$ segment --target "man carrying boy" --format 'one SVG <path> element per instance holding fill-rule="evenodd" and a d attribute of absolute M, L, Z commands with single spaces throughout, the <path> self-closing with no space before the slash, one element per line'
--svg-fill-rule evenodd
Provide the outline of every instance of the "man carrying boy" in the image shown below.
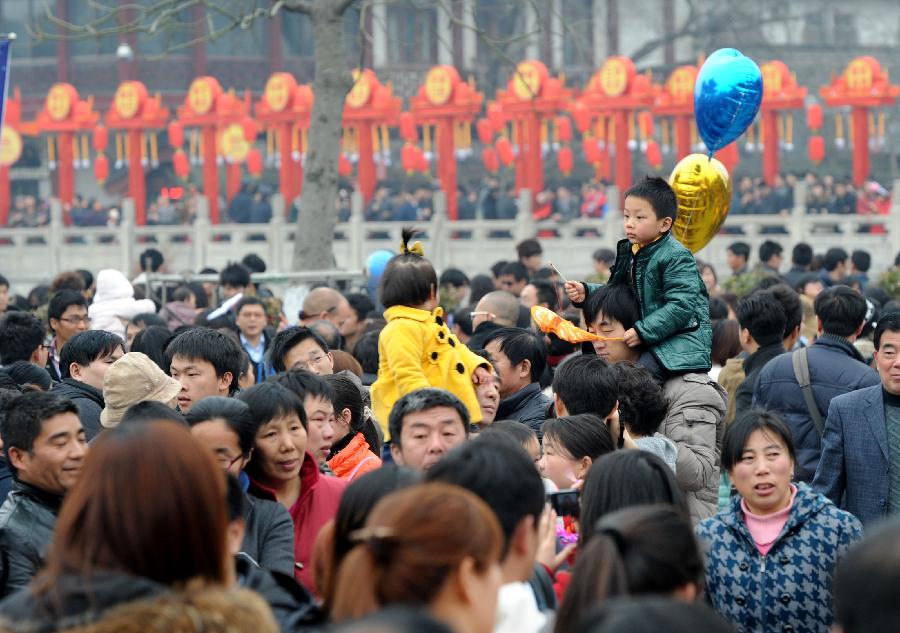
<path fill-rule="evenodd" d="M 624 333 L 623 340 L 630 347 L 646 346 L 649 350 L 641 355 L 640 363 L 661 380 L 671 376 L 692 372 L 707 372 L 711 366 L 711 327 L 709 318 L 708 295 L 692 253 L 669 233 L 678 211 L 675 193 L 663 178 L 649 176 L 626 191 L 624 205 L 624 226 L 626 238 L 618 243 L 616 261 L 611 273 L 609 285 L 628 284 L 639 302 L 641 319 Z M 588 296 L 599 288 L 597 283 L 568 282 L 565 290 L 575 306 L 580 307 Z"/>

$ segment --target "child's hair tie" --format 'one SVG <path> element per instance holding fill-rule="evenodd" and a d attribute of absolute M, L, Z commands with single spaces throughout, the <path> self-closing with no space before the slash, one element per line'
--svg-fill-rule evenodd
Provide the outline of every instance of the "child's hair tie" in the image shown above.
<path fill-rule="evenodd" d="M 401 254 L 404 255 L 412 254 L 417 256 L 424 257 L 424 249 L 422 244 L 420 241 L 416 241 L 411 245 L 404 241 L 401 241 L 400 250 L 399 248 Z"/>

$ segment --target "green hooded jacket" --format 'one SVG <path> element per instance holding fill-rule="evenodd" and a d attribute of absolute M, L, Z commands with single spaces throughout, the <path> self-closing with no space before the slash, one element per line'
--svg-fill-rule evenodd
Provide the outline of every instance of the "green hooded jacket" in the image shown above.
<path fill-rule="evenodd" d="M 691 372 L 708 372 L 711 367 L 712 332 L 710 323 L 708 294 L 692 253 L 668 232 L 657 241 L 644 247 L 633 256 L 631 243 L 626 239 L 618 242 L 616 261 L 611 271 L 610 284 L 631 284 L 639 303 L 641 318 L 634 326 L 642 341 L 665 369 L 676 374 Z M 600 288 L 600 284 L 585 283 L 586 296 Z"/>

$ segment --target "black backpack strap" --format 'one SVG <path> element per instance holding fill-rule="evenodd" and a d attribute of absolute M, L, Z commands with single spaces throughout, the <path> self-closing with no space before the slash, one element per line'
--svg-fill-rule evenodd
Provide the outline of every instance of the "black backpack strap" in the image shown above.
<path fill-rule="evenodd" d="M 824 431 L 824 421 L 813 394 L 811 385 L 809 367 L 806 347 L 792 352 L 792 363 L 795 375 L 812 421 L 821 437 Z"/>

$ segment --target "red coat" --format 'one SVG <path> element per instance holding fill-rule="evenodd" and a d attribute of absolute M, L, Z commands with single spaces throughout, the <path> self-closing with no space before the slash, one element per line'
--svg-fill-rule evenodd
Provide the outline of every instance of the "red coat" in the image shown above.
<path fill-rule="evenodd" d="M 297 500 L 289 510 L 294 526 L 295 578 L 310 591 L 315 592 L 314 572 L 312 564 L 312 556 L 316 537 L 323 526 L 335 516 L 343 493 L 348 483 L 338 478 L 322 475 L 313 456 L 307 453 L 303 461 L 299 475 L 301 479 L 301 491 Z M 277 500 L 274 490 L 260 484 L 251 478 L 250 492 L 262 498 Z"/>

